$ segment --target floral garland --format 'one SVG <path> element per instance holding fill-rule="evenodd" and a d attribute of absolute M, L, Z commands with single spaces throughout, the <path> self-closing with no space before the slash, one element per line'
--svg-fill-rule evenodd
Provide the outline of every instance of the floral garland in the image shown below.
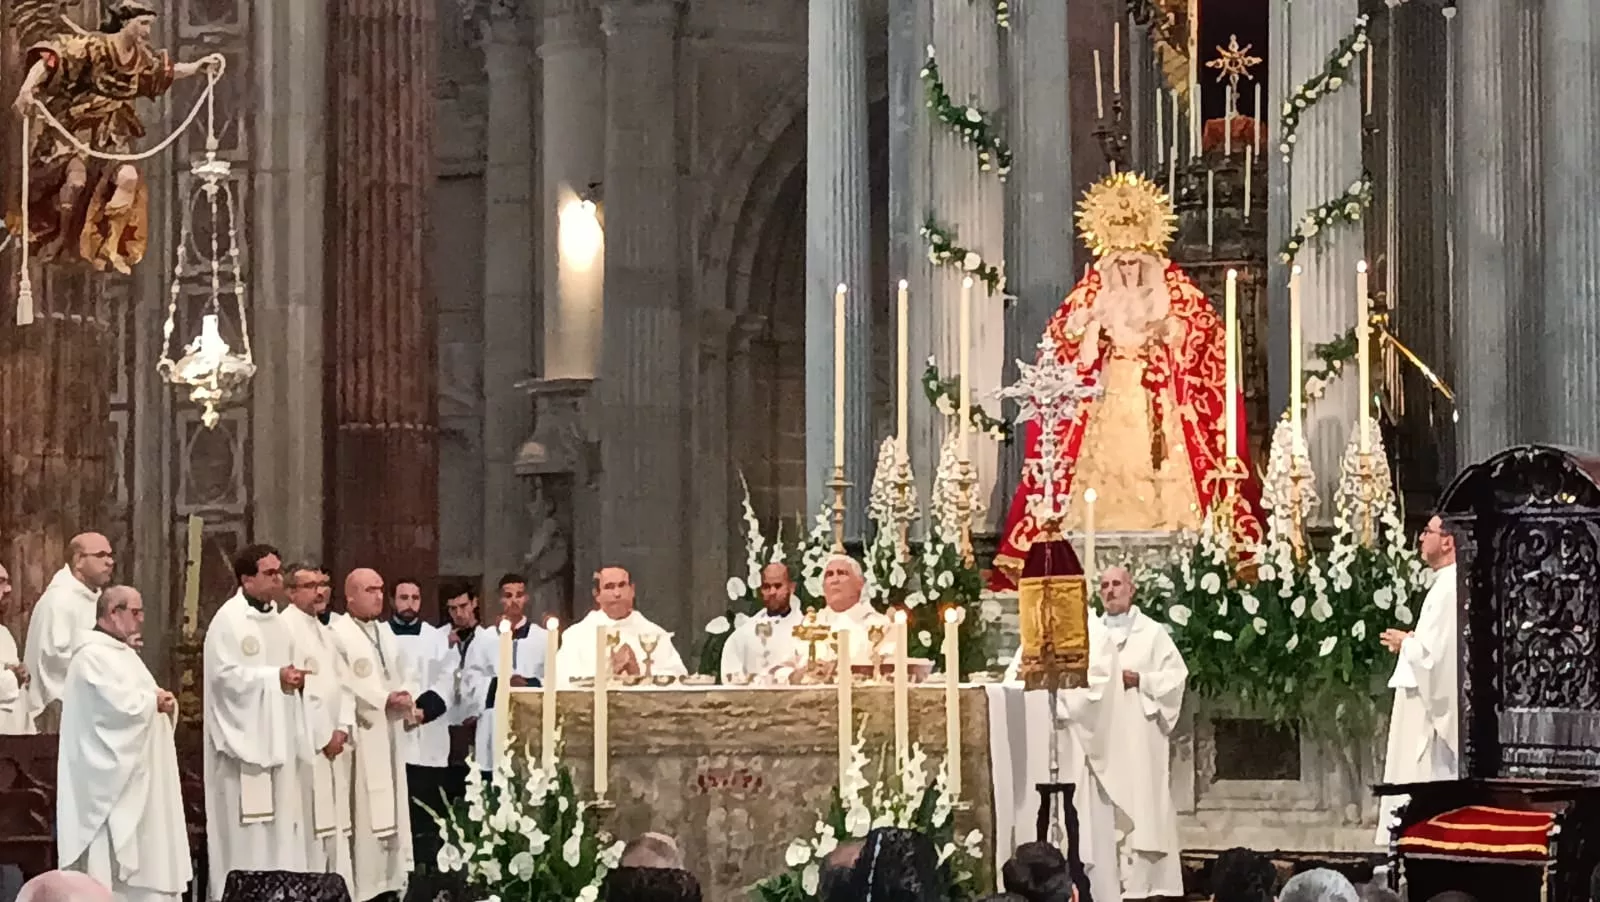
<path fill-rule="evenodd" d="M 927 58 L 919 74 L 925 86 L 926 103 L 937 119 L 957 132 L 963 142 L 975 146 L 980 171 L 994 171 L 1003 182 L 1012 167 L 1012 154 L 1005 142 L 993 130 L 991 118 L 977 106 L 962 106 L 954 103 L 941 78 L 935 57 L 934 47 L 927 45 Z"/>
<path fill-rule="evenodd" d="M 929 261 L 935 265 L 952 267 L 983 281 L 990 296 L 1004 291 L 1005 279 L 1000 267 L 984 260 L 979 253 L 956 244 L 953 230 L 940 226 L 930 217 L 921 229 L 921 235 L 927 243 Z"/>
<path fill-rule="evenodd" d="M 1359 221 L 1363 209 L 1371 204 L 1373 185 L 1371 176 L 1364 174 L 1338 197 L 1326 202 L 1308 213 L 1297 223 L 1294 231 L 1280 251 L 1280 259 L 1286 264 L 1292 264 L 1299 252 L 1311 238 L 1335 225 Z"/>
<path fill-rule="evenodd" d="M 1355 326 L 1328 342 L 1315 345 L 1311 350 L 1312 357 L 1316 364 L 1303 370 L 1303 397 L 1308 402 L 1319 400 L 1325 395 L 1329 385 L 1342 375 L 1346 365 L 1355 360 L 1358 348 Z"/>
<path fill-rule="evenodd" d="M 994 0 L 993 7 L 997 25 L 1002 29 L 1010 29 L 1010 6 L 1007 0 Z"/>
<path fill-rule="evenodd" d="M 947 417 L 955 417 L 958 413 L 960 377 L 942 378 L 934 357 L 929 356 L 921 380 L 925 397 L 939 412 Z M 971 404 L 968 413 L 968 426 L 974 432 L 1008 445 L 1013 439 L 1013 427 L 1011 423 L 991 415 L 979 404 Z"/>
<path fill-rule="evenodd" d="M 1368 29 L 1369 17 L 1364 14 L 1357 17 L 1354 29 L 1328 57 L 1321 72 L 1295 88 L 1283 105 L 1280 119 L 1281 131 L 1279 150 L 1286 163 L 1290 161 L 1296 140 L 1296 132 L 1304 112 L 1321 98 L 1337 91 L 1347 83 L 1357 56 L 1369 47 Z"/>
<path fill-rule="evenodd" d="M 907 758 L 894 770 L 880 763 L 878 781 L 869 781 L 865 775 L 869 762 L 858 732 L 849 769 L 834 792 L 829 808 L 818 817 L 812 838 L 793 839 L 785 852 L 786 871 L 760 881 L 751 890 L 758 902 L 815 902 L 825 859 L 842 843 L 863 839 L 875 827 L 894 827 L 913 830 L 930 838 L 938 851 L 939 898 L 962 902 L 981 896 L 979 876 L 984 837 L 979 829 L 957 837 L 953 814 L 958 800 L 950 793 L 944 764 L 930 783 L 926 772 L 927 758 L 920 745 L 913 745 Z"/>
<path fill-rule="evenodd" d="M 605 876 L 619 861 L 624 844 L 598 829 L 595 814 L 578 798 L 569 769 L 560 765 L 550 772 L 537 767 L 528 753 L 519 756 L 506 747 L 487 783 L 474 763 L 469 760 L 465 796 L 440 814 L 430 811 L 443 839 L 435 864 L 443 873 L 462 873 L 470 885 L 486 894 L 489 900 L 539 899 L 554 902 L 596 902 Z"/>

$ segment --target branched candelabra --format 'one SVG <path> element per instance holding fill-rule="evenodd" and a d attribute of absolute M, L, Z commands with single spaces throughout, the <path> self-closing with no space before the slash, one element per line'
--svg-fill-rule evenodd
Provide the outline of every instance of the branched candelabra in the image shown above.
<path fill-rule="evenodd" d="M 1000 390 L 997 396 L 1018 402 L 1016 421 L 1019 425 L 1031 419 L 1039 425 L 1038 453 L 1036 458 L 1028 463 L 1029 472 L 1041 492 L 1033 501 L 1032 512 L 1038 522 L 1059 524 L 1064 518 L 1066 498 L 1056 490 L 1062 463 L 1058 435 L 1062 425 L 1074 418 L 1082 401 L 1100 397 L 1104 388 L 1085 382 L 1075 367 L 1058 360 L 1056 343 L 1047 333 L 1038 344 L 1038 363 L 1017 362 L 1021 376 L 1015 383 Z"/>

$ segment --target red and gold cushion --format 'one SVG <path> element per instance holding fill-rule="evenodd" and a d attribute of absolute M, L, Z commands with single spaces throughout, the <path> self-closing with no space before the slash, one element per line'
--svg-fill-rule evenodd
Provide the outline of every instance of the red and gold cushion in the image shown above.
<path fill-rule="evenodd" d="M 1548 860 L 1550 833 L 1555 814 L 1546 811 L 1514 810 L 1481 806 L 1468 806 L 1447 812 L 1407 828 L 1399 841 L 1401 854 L 1420 856 L 1441 856 L 1508 861 L 1541 862 Z"/>

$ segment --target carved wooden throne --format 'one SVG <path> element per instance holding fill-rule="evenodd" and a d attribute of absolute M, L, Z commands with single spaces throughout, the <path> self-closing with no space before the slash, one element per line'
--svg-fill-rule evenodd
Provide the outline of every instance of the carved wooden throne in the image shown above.
<path fill-rule="evenodd" d="M 1404 877 L 1413 899 L 1425 899 L 1445 889 L 1467 890 L 1480 899 L 1546 899 L 1556 902 L 1587 900 L 1590 872 L 1600 860 L 1600 551 L 1600 456 L 1548 446 L 1521 446 L 1464 470 L 1442 496 L 1441 518 L 1456 537 L 1460 642 L 1460 781 L 1383 788 L 1412 795 L 1392 833 L 1392 882 Z"/>

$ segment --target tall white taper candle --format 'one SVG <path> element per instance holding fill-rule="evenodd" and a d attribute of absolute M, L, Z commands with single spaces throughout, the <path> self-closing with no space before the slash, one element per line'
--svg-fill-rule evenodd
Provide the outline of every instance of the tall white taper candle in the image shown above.
<path fill-rule="evenodd" d="M 1238 353 L 1237 270 L 1229 269 L 1226 274 L 1225 297 L 1225 421 L 1226 455 L 1229 460 L 1238 459 L 1237 411 L 1238 379 Z"/>
<path fill-rule="evenodd" d="M 1371 409 L 1370 358 L 1370 319 L 1368 287 L 1368 264 L 1361 260 L 1357 266 L 1357 284 L 1358 306 L 1356 329 L 1357 340 L 1358 382 L 1358 428 L 1359 454 L 1369 454 L 1371 450 L 1369 433 Z"/>
<path fill-rule="evenodd" d="M 541 732 L 542 766 L 548 771 L 555 766 L 556 752 L 557 693 L 556 686 L 558 677 L 556 660 L 559 647 L 560 623 L 556 617 L 549 617 L 546 623 L 546 651 L 545 668 L 542 684 L 542 728 Z M 597 669 L 608 666 L 609 662 L 596 660 Z"/>
<path fill-rule="evenodd" d="M 898 282 L 897 301 L 897 405 L 896 433 L 901 454 L 908 454 L 908 401 L 909 379 L 908 348 L 908 281 L 903 279 Z"/>
<path fill-rule="evenodd" d="M 596 668 L 593 703 L 594 789 L 596 798 L 605 798 L 609 787 L 609 726 L 608 693 L 611 674 L 609 642 L 610 627 L 602 625 L 596 629 Z"/>
<path fill-rule="evenodd" d="M 945 681 L 947 783 L 951 798 L 959 799 L 961 795 L 961 740 L 959 690 L 960 685 L 959 644 L 959 626 L 963 618 L 962 608 L 951 606 L 943 611 L 944 641 L 943 645 Z"/>
<path fill-rule="evenodd" d="M 970 362 L 971 342 L 971 296 L 974 282 L 970 275 L 963 279 L 960 297 L 960 308 L 958 316 L 958 352 L 960 379 L 958 414 L 959 423 L 958 430 L 960 460 L 970 461 L 970 415 L 972 374 Z"/>
<path fill-rule="evenodd" d="M 834 348 L 834 467 L 840 468 L 844 467 L 845 457 L 844 435 L 845 407 L 845 303 L 847 288 L 843 282 L 836 287 L 835 300 Z"/>
<path fill-rule="evenodd" d="M 1290 404 L 1292 435 L 1301 436 L 1303 427 L 1303 360 L 1300 285 L 1301 267 L 1297 264 L 1292 267 L 1289 288 L 1290 374 L 1291 399 Z"/>

